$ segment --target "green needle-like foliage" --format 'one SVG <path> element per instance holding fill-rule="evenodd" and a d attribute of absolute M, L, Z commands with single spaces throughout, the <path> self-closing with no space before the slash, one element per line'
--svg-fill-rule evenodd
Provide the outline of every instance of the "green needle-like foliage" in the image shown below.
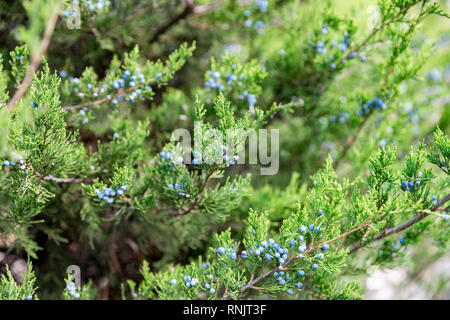
<path fill-rule="evenodd" d="M 416 254 L 431 246 L 430 260 L 448 254 L 448 214 L 450 199 L 450 148 L 448 4 L 427 0 L 296 1 L 292 0 L 216 1 L 89 1 L 29 0 L 0 4 L 0 247 L 0 264 L 17 257 L 29 260 L 27 273 L 15 275 L 7 265 L 0 281 L 0 299 L 260 299 L 364 299 L 364 280 L 374 269 L 417 265 Z M 433 289 L 435 298 L 448 292 L 448 282 Z M 81 273 L 67 277 L 68 266 L 78 266 Z"/>

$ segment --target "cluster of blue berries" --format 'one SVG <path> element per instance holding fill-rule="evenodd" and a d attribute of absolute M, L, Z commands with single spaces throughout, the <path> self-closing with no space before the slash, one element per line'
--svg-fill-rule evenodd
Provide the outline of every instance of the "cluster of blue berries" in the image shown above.
<path fill-rule="evenodd" d="M 140 86 L 146 83 L 145 76 L 142 74 L 139 68 L 136 68 L 135 73 L 137 74 L 132 74 L 129 70 L 125 70 L 121 78 L 117 80 L 112 80 L 110 83 L 113 89 L 118 90 L 127 86 L 131 88 L 137 87 L 139 81 Z M 146 86 L 143 91 L 141 88 L 137 88 L 130 93 L 128 97 L 128 102 L 132 103 L 135 102 L 136 98 L 143 98 L 143 92 L 146 91 L 151 92 L 152 90 L 151 86 Z M 124 100 L 124 96 L 120 96 L 111 100 L 112 105 L 116 105 L 120 101 Z"/>
<path fill-rule="evenodd" d="M 320 226 L 315 226 L 314 224 L 310 224 L 308 228 L 311 231 L 316 231 L 314 232 L 319 233 L 321 230 Z M 303 225 L 299 228 L 300 232 L 300 233 L 304 233 L 307 232 L 306 227 Z"/>
<path fill-rule="evenodd" d="M 263 33 L 264 31 L 264 22 L 262 20 L 258 20 L 254 25 L 254 26 L 258 32 L 259 33 Z M 250 19 L 247 19 L 245 22 L 245 26 L 249 28 L 252 27 L 253 23 L 254 22 Z M 248 10 L 246 13 L 249 12 Z"/>
<path fill-rule="evenodd" d="M 190 195 L 184 192 L 184 183 L 175 183 L 174 185 L 172 184 L 168 184 L 168 187 L 169 189 L 177 191 L 179 195 L 186 198 L 190 198 Z"/>
<path fill-rule="evenodd" d="M 222 91 L 226 90 L 225 89 L 225 87 L 222 83 L 221 85 L 221 76 L 220 72 L 216 71 L 214 72 L 211 70 L 209 70 L 208 73 L 210 77 L 208 79 L 204 84 L 206 88 L 218 89 Z M 231 86 L 233 85 L 233 80 L 230 78 L 229 82 L 228 80 L 228 85 Z M 236 75 L 232 75 L 234 80 L 235 77 L 236 79 Z"/>
<path fill-rule="evenodd" d="M 199 282 L 200 281 L 196 278 L 192 278 L 189 276 L 185 276 L 184 278 L 186 282 L 185 283 L 186 287 L 188 287 L 188 288 L 196 286 Z"/>
<path fill-rule="evenodd" d="M 78 77 L 74 77 L 70 76 L 68 78 L 69 83 L 72 85 L 72 89 L 74 92 L 78 92 L 79 89 L 78 86 L 80 83 L 80 79 Z M 102 93 L 104 91 L 103 89 Z M 83 94 L 80 95 L 83 96 Z"/>
<path fill-rule="evenodd" d="M 239 94 L 239 99 L 243 100 L 244 99 L 246 98 L 247 99 L 250 112 L 252 115 L 255 114 L 255 105 L 257 101 L 256 96 L 255 94 L 248 93 L 248 92 L 246 89 L 240 96 Z"/>
<path fill-rule="evenodd" d="M 208 73 L 209 77 L 205 83 L 204 85 L 207 88 L 217 89 L 223 91 L 227 88 L 222 84 L 222 76 L 220 72 L 216 71 L 208 70 Z M 236 81 L 239 79 L 238 78 L 235 74 L 229 73 L 225 76 L 224 80 L 229 87 L 233 87 L 236 82 L 238 86 L 242 86 L 243 83 L 240 81 Z M 241 79 L 245 77 L 245 76 L 242 72 L 239 77 Z M 237 65 L 233 65 L 232 68 L 235 69 Z"/>
<path fill-rule="evenodd" d="M 414 189 L 419 187 L 421 183 L 419 182 L 421 181 L 402 181 L 401 186 L 402 190 L 405 191 L 413 191 Z M 417 176 L 418 179 L 422 178 L 422 172 L 419 172 Z"/>
<path fill-rule="evenodd" d="M 399 249 L 400 246 L 404 244 L 405 240 L 404 238 L 400 238 L 398 239 L 398 243 L 399 244 L 395 243 L 392 248 L 394 251 Z"/>
<path fill-rule="evenodd" d="M 254 7 L 255 9 L 260 11 L 262 12 L 266 12 L 269 4 L 269 1 L 267 0 L 256 0 Z"/>
<path fill-rule="evenodd" d="M 335 116 L 335 115 L 330 116 L 330 121 L 333 122 L 339 121 L 340 125 L 341 124 L 345 123 L 348 118 L 349 120 L 350 115 L 346 112 L 340 111 L 339 114 L 339 116 Z"/>
<path fill-rule="evenodd" d="M 237 256 L 235 249 L 229 248 L 220 247 L 216 249 L 216 253 L 220 255 L 225 255 L 231 259 L 234 260 L 236 260 Z M 241 255 L 242 257 L 242 252 Z"/>
<path fill-rule="evenodd" d="M 189 276 L 185 276 L 184 278 L 186 287 L 189 288 L 195 287 L 198 283 L 199 285 L 199 280 L 196 278 L 192 278 Z M 211 287 L 211 285 L 207 283 L 204 284 L 204 289 L 208 290 L 210 294 L 214 294 L 215 293 L 215 289 Z M 171 285 L 175 285 L 176 283 L 176 279 L 172 279 L 170 282 Z M 210 278 L 213 276 L 211 275 L 209 276 L 211 276 Z"/>
<path fill-rule="evenodd" d="M 194 151 L 193 154 L 194 159 L 192 160 L 192 164 L 196 165 L 201 163 L 202 156 L 200 152 L 196 151 Z"/>
<path fill-rule="evenodd" d="M 276 243 L 273 238 L 267 241 L 263 241 L 259 244 L 258 242 L 253 248 L 250 249 L 248 254 L 258 257 L 267 261 L 271 261 L 275 260 L 281 265 L 287 262 L 288 258 L 289 250 L 290 249 L 281 247 L 280 244 Z M 307 250 L 307 245 L 302 235 L 299 235 L 297 240 L 292 238 L 289 243 L 291 248 L 297 247 L 297 252 L 301 254 Z M 313 224 L 309 226 L 309 231 L 314 231 L 318 233 L 321 231 L 320 227 Z M 299 229 L 300 233 L 306 233 L 307 231 L 306 226 L 302 225 Z M 243 259 L 247 258 L 247 252 L 242 250 L 241 255 Z M 329 245 L 324 245 L 323 250 L 326 251 L 329 249 Z M 318 216 L 321 216 L 323 214 L 323 210 L 318 210 Z M 322 253 L 315 257 L 321 259 L 324 257 Z"/>
<path fill-rule="evenodd" d="M 142 99 L 144 93 L 152 92 L 152 88 L 149 84 L 141 88 L 138 86 L 144 86 L 146 82 L 145 76 L 142 74 L 140 68 L 136 68 L 134 74 L 129 70 L 125 70 L 122 75 L 118 80 L 110 80 L 109 85 L 105 83 L 99 88 L 94 87 L 91 83 L 87 83 L 87 89 L 92 92 L 92 97 L 97 97 L 101 94 L 108 92 L 115 94 L 115 95 L 109 94 L 107 97 L 113 105 L 117 105 L 121 101 L 127 100 L 128 102 L 133 103 L 138 98 Z M 86 95 L 82 92 L 78 92 L 80 89 L 79 85 L 80 83 L 80 78 L 70 76 L 67 78 L 71 86 L 73 91 L 77 93 L 79 97 L 83 97 Z M 118 90 L 127 87 L 134 89 L 129 93 L 127 97 L 118 94 Z M 67 75 L 66 71 L 61 71 L 60 76 L 64 79 Z M 84 122 L 87 122 L 87 118 L 83 118 Z M 114 71 L 110 69 L 110 73 L 114 73 Z M 158 77 L 162 77 L 160 73 Z"/>
<path fill-rule="evenodd" d="M 264 32 L 264 22 L 261 20 L 256 21 L 253 25 L 253 20 L 249 18 L 251 15 L 251 11 L 247 9 L 244 13 L 244 14 L 247 18 L 245 21 L 245 26 L 249 28 L 253 26 L 255 27 L 259 34 Z M 267 0 L 257 0 L 253 8 L 257 11 L 261 11 L 259 12 L 264 13 L 267 11 L 268 4 L 269 4 Z"/>
<path fill-rule="evenodd" d="M 343 41 L 340 45 L 339 43 L 339 50 L 343 53 L 347 50 L 351 43 L 351 39 L 350 41 L 349 36 L 347 32 L 346 34 L 345 32 Z M 333 41 L 332 44 L 333 47 L 336 47 L 338 45 L 336 41 Z"/>
<path fill-rule="evenodd" d="M 280 244 L 275 242 L 272 238 L 267 241 L 262 241 L 261 243 L 257 243 L 248 251 L 241 251 L 240 255 L 242 259 L 246 259 L 250 255 L 257 257 L 261 260 L 271 261 L 276 260 L 280 265 L 279 269 L 283 269 L 282 265 L 288 262 L 289 248 L 283 248 Z M 279 285 L 283 286 L 299 277 L 301 278 L 305 276 L 305 271 L 300 269 L 294 277 L 286 272 L 282 271 L 278 272 L 274 272 L 274 278 L 278 281 Z M 307 249 L 307 245 L 302 235 L 299 235 L 298 238 L 289 240 L 289 246 L 292 248 L 297 248 L 298 253 L 304 253 Z M 216 253 L 220 255 L 226 255 L 233 260 L 236 260 L 237 256 L 235 250 L 231 249 L 227 249 L 223 247 L 216 248 Z M 299 227 L 299 233 L 305 233 L 309 231 L 313 231 L 318 233 L 321 231 L 320 227 L 312 224 L 307 227 L 303 225 Z M 322 252 L 316 254 L 315 259 L 319 260 L 324 258 L 324 253 L 330 249 L 329 245 L 325 243 L 321 248 Z M 295 285 L 297 289 L 301 289 L 303 286 L 303 282 L 297 282 Z M 314 263 L 310 267 L 314 271 L 318 269 L 318 264 Z M 319 217 L 323 215 L 324 210 L 320 209 L 317 213 Z M 294 292 L 290 289 L 286 292 L 291 295 Z M 256 235 L 256 231 L 252 229 L 252 235 Z"/>
<path fill-rule="evenodd" d="M 320 41 L 316 43 L 316 52 L 324 54 L 326 54 L 327 51 L 325 47 L 324 48 L 325 43 L 324 41 Z"/>
<path fill-rule="evenodd" d="M 383 100 L 380 99 L 376 97 L 371 101 L 367 102 L 367 103 L 362 105 L 362 108 L 358 111 L 359 115 L 369 114 L 373 109 L 377 110 L 381 109 L 384 110 L 386 109 L 386 105 Z"/>
<path fill-rule="evenodd" d="M 227 88 L 222 84 L 221 73 L 217 71 L 208 70 L 209 77 L 204 85 L 208 89 L 217 89 L 223 91 Z M 245 90 L 237 97 L 242 100 L 247 99 L 248 104 L 251 114 L 254 114 L 255 112 L 254 108 L 257 101 L 256 95 L 248 92 L 249 91 Z M 238 81 L 238 76 L 229 72 L 225 77 L 226 85 L 231 88 L 235 87 L 236 83 L 239 88 L 243 85 L 242 81 Z M 239 79 L 243 79 L 245 76 L 242 72 L 239 76 Z M 234 69 L 237 67 L 233 63 L 232 68 Z M 207 103 L 210 103 L 210 100 L 208 99 Z"/>
<path fill-rule="evenodd" d="M 15 161 L 4 160 L 2 164 L 3 164 L 4 167 L 15 167 L 16 165 L 20 168 L 18 169 L 25 170 L 26 168 L 25 161 L 21 159 L 20 159 L 17 164 Z"/>
<path fill-rule="evenodd" d="M 97 195 L 98 199 L 100 199 L 108 203 L 108 204 L 112 204 L 114 201 L 114 197 L 117 196 L 122 196 L 126 190 L 128 188 L 124 185 L 117 189 L 115 189 L 104 187 L 103 187 L 102 191 L 101 191 L 97 189 L 94 191 Z"/>
<path fill-rule="evenodd" d="M 213 288 L 211 288 L 210 284 L 206 283 L 204 286 L 204 287 L 207 291 L 208 289 L 210 294 L 214 294 L 215 293 L 215 289 Z"/>
<path fill-rule="evenodd" d="M 244 12 L 244 14 L 247 18 L 244 23 L 247 28 L 252 28 L 250 27 L 254 26 L 256 30 L 259 34 L 264 33 L 264 21 L 260 20 L 256 21 L 253 25 L 253 20 L 247 17 L 250 17 L 251 13 L 248 9 L 247 11 Z"/>
<path fill-rule="evenodd" d="M 441 72 L 437 69 L 431 69 L 427 75 L 427 79 L 431 82 L 438 83 L 442 82 L 443 77 Z"/>
<path fill-rule="evenodd" d="M 34 108 L 42 109 L 43 106 L 39 103 L 37 105 L 35 102 L 31 101 L 30 104 L 31 107 Z"/>
<path fill-rule="evenodd" d="M 420 181 L 416 181 L 415 183 L 412 181 L 402 181 L 402 190 L 405 191 L 413 191 L 415 188 L 420 186 Z"/>
<path fill-rule="evenodd" d="M 89 122 L 89 120 L 86 116 L 87 112 L 87 108 L 86 107 L 82 108 L 79 112 L 79 115 L 83 117 L 82 118 L 83 123 L 85 123 Z"/>
<path fill-rule="evenodd" d="M 65 288 L 69 293 L 69 295 L 76 299 L 79 299 L 80 297 L 80 293 L 78 292 L 74 282 L 69 282 L 66 286 L 66 288 Z"/>
<path fill-rule="evenodd" d="M 438 199 L 439 198 L 435 195 L 431 195 L 433 196 L 431 197 L 433 202 L 436 204 Z"/>
<path fill-rule="evenodd" d="M 283 286 L 294 280 L 296 280 L 295 286 L 298 290 L 299 289 L 303 288 L 303 283 L 299 281 L 304 277 L 305 277 L 306 272 L 305 274 L 304 270 L 299 270 L 294 277 L 291 276 L 282 271 L 278 272 L 274 272 L 273 276 L 276 281 L 277 279 L 279 286 Z M 287 290 L 288 295 L 293 295 L 293 291 L 291 289 Z"/>
<path fill-rule="evenodd" d="M 162 151 L 159 155 L 162 160 L 163 158 L 164 164 L 165 165 L 174 165 L 174 156 L 172 152 L 166 152 Z M 176 160 L 177 163 L 182 163 L 183 161 L 183 157 L 179 156 Z"/>
<path fill-rule="evenodd" d="M 233 165 L 236 164 L 239 159 L 239 157 L 240 156 L 236 155 L 230 157 L 229 155 L 225 154 L 223 158 L 224 162 L 225 161 L 227 168 L 229 165 Z"/>
<path fill-rule="evenodd" d="M 349 37 L 348 33 L 345 33 L 342 43 L 338 43 L 335 39 L 331 41 L 331 47 L 333 48 L 338 47 L 339 51 L 343 53 L 347 51 L 350 45 L 351 41 Z M 325 40 L 321 40 L 314 44 L 317 53 L 326 54 L 327 50 L 325 47 Z M 327 59 L 330 64 L 330 69 L 336 69 L 336 64 L 334 63 L 335 57 L 332 55 Z M 353 59 L 358 56 L 357 52 L 352 52 L 348 54 L 348 59 Z M 320 32 L 325 35 L 328 33 L 329 26 L 323 26 Z M 361 56 L 360 59 L 361 62 L 366 62 L 367 60 L 366 56 Z M 344 58 L 344 63 L 346 60 Z"/>
<path fill-rule="evenodd" d="M 381 189 L 383 189 L 387 187 L 388 189 L 391 185 L 391 182 L 387 182 L 386 185 L 384 182 L 381 186 Z"/>
<path fill-rule="evenodd" d="M 236 155 L 230 155 L 226 154 L 227 147 L 223 146 L 217 151 L 220 153 L 225 153 L 223 156 L 223 160 L 226 164 L 226 166 L 232 165 L 236 164 L 240 156 Z M 192 164 L 196 165 L 201 163 L 202 159 L 202 155 L 200 152 L 196 151 L 192 153 L 194 158 L 192 161 Z M 208 156 L 204 159 L 209 162 L 209 160 Z"/>
<path fill-rule="evenodd" d="M 325 54 L 328 52 L 325 46 L 326 44 L 325 40 L 320 40 L 316 43 L 311 43 L 313 42 L 309 41 L 308 44 L 314 47 L 316 52 L 321 54 Z M 343 41 L 339 46 L 339 50 L 343 53 L 347 50 L 349 45 L 350 45 L 350 39 L 348 39 L 348 35 L 347 32 L 344 36 L 344 40 Z M 334 55 L 330 55 L 327 60 L 332 63 L 330 63 L 330 69 L 334 70 L 335 68 L 336 70 L 336 64 L 333 62 L 335 59 Z M 328 34 L 329 26 L 326 25 L 321 28 L 320 32 L 324 35 Z M 338 42 L 336 40 L 332 40 L 331 43 L 331 47 L 334 48 L 338 46 Z M 353 53 L 349 55 L 349 58 L 353 58 L 357 55 Z"/>
<path fill-rule="evenodd" d="M 289 248 L 283 248 L 277 243 L 273 239 L 269 239 L 269 241 L 262 241 L 260 244 L 256 242 L 256 246 L 249 250 L 249 254 L 254 256 L 259 257 L 268 261 L 272 261 L 274 258 L 280 265 L 285 264 L 288 259 Z"/>

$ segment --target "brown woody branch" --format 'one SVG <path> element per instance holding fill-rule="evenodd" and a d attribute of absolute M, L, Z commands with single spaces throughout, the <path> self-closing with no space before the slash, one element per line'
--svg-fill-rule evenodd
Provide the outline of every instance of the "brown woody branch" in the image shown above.
<path fill-rule="evenodd" d="M 310 247 L 302 254 L 297 256 L 295 255 L 290 258 L 284 265 L 274 268 L 264 273 L 264 271 L 261 275 L 254 279 L 253 280 L 253 276 L 248 283 L 242 287 L 241 292 L 242 293 L 246 292 L 249 289 L 253 289 L 257 283 L 266 278 L 275 272 L 275 271 L 285 269 L 288 265 L 323 246 L 325 244 L 333 242 L 345 237 L 351 234 L 367 227 L 373 225 L 373 222 L 366 220 L 363 224 L 332 239 L 322 242 Z M 410 220 L 403 224 L 393 228 L 387 230 L 376 235 L 373 240 L 381 239 L 390 235 L 404 230 L 427 217 L 430 213 L 423 213 Z M 432 207 L 431 211 L 435 211 L 440 209 L 446 202 L 450 201 L 450 193 Z M 356 245 L 349 250 L 349 254 L 354 252 L 365 245 L 360 244 Z"/>
<path fill-rule="evenodd" d="M 381 239 L 393 234 L 400 232 L 410 227 L 430 215 L 430 213 L 422 213 L 404 223 L 400 225 L 384 231 L 377 234 L 373 237 L 372 241 Z M 440 207 L 450 200 L 450 192 L 444 198 L 434 205 L 431 209 L 432 212 L 440 210 Z M 364 246 L 364 243 L 359 243 L 350 248 L 349 253 L 353 253 Z"/>
<path fill-rule="evenodd" d="M 194 12 L 194 2 L 191 0 L 186 0 L 182 2 L 184 2 L 185 6 L 182 12 L 175 16 L 165 24 L 159 28 L 153 36 L 149 41 L 149 43 L 153 43 L 157 41 L 161 35 L 162 36 L 165 33 L 173 26 Z"/>
<path fill-rule="evenodd" d="M 285 264 L 279 267 L 274 268 L 262 274 L 253 280 L 250 281 L 245 285 L 241 288 L 241 294 L 250 289 L 255 286 L 257 283 L 266 278 L 278 270 L 285 269 L 285 267 L 303 257 L 307 254 L 312 252 L 316 250 L 325 244 L 333 242 L 345 237 L 366 227 L 372 224 L 372 222 L 365 221 L 363 224 L 334 238 L 317 244 L 308 248 L 303 254 L 299 255 L 295 255 L 290 258 Z"/>
<path fill-rule="evenodd" d="M 51 175 L 44 175 L 35 170 L 32 166 L 28 167 L 32 170 L 36 177 L 37 177 L 41 180 L 46 181 L 51 181 L 57 183 L 92 183 L 92 179 L 88 178 L 61 178 L 55 177 Z"/>

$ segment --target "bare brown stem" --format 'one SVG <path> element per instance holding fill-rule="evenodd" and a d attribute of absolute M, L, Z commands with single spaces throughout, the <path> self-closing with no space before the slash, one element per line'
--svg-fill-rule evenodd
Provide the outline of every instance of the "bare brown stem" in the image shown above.
<path fill-rule="evenodd" d="M 253 280 L 251 280 L 245 285 L 241 289 L 241 293 L 243 293 L 249 289 L 253 287 L 259 282 L 272 274 L 277 270 L 283 269 L 290 264 L 295 261 L 316 250 L 325 244 L 333 242 L 345 237 L 366 227 L 372 224 L 372 222 L 366 221 L 363 224 L 334 238 L 317 244 L 308 248 L 303 254 L 297 256 L 293 256 L 283 265 L 279 267 L 274 268 L 262 274 Z"/>
<path fill-rule="evenodd" d="M 430 215 L 430 213 L 420 213 L 420 214 L 400 225 L 386 230 L 375 235 L 371 241 L 378 240 L 384 238 L 388 236 L 402 231 L 410 227 Z M 450 193 L 432 207 L 431 211 L 433 212 L 437 210 L 444 204 L 450 200 Z M 349 253 L 353 253 L 363 247 L 366 243 L 359 243 L 350 248 Z"/>

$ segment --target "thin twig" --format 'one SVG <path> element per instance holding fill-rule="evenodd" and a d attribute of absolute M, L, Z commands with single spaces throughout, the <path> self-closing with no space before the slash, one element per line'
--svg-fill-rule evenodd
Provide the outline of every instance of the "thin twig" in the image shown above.
<path fill-rule="evenodd" d="M 403 14 L 407 12 L 410 8 L 420 2 L 420 0 L 418 0 L 406 7 L 400 11 L 392 18 L 383 23 L 379 28 L 374 29 L 362 43 L 352 50 L 338 62 L 340 64 L 347 60 L 352 53 L 358 52 L 361 48 L 365 47 L 374 36 L 381 30 L 386 26 L 392 23 Z M 337 168 L 340 163 L 345 157 L 350 148 L 353 146 L 363 128 L 370 116 L 371 115 L 367 115 L 364 119 L 359 125 L 356 133 L 348 138 L 339 157 L 333 164 L 334 168 Z M 391 64 L 386 74 L 386 78 L 388 76 L 392 67 L 393 60 Z M 413 31 L 411 30 L 411 26 L 408 34 Z"/>
<path fill-rule="evenodd" d="M 57 183 L 92 183 L 92 179 L 88 178 L 61 178 L 55 177 L 51 175 L 44 175 L 38 172 L 31 166 L 29 166 L 29 167 L 37 177 L 41 180 L 47 181 L 51 181 Z"/>
<path fill-rule="evenodd" d="M 185 6 L 182 12 L 175 16 L 169 21 L 158 29 L 153 36 L 149 41 L 149 43 L 153 43 L 157 41 L 161 35 L 162 35 L 167 32 L 170 28 L 191 14 L 194 10 L 194 2 L 191 0 L 185 0 Z"/>
<path fill-rule="evenodd" d="M 370 116 L 370 115 L 371 114 L 367 115 L 359 125 L 357 129 L 355 134 L 351 135 L 347 140 L 340 155 L 333 163 L 333 165 L 334 169 L 338 168 L 339 164 L 343 160 L 350 149 L 353 146 L 357 139 L 364 126 L 367 122 Z"/>
<path fill-rule="evenodd" d="M 378 240 L 386 237 L 395 233 L 401 232 L 406 229 L 427 217 L 431 213 L 421 213 L 408 221 L 400 225 L 379 233 L 375 235 L 371 241 Z M 431 208 L 431 212 L 438 210 L 444 204 L 450 200 L 450 192 L 442 200 L 437 203 Z M 360 243 L 353 246 L 349 251 L 349 253 L 353 253 L 365 245 Z"/>
<path fill-rule="evenodd" d="M 398 18 L 405 13 L 412 7 L 422 0 L 418 0 L 401 10 L 392 18 L 386 21 L 381 25 L 377 28 L 376 28 L 368 35 L 364 41 L 352 50 L 348 52 L 345 56 L 340 59 L 336 65 L 339 65 L 343 63 L 348 59 L 349 59 L 350 55 L 357 52 L 364 47 L 368 45 L 369 41 L 380 31 L 385 27 L 390 24 L 394 22 Z M 315 75 L 311 77 L 306 81 L 305 86 L 319 80 L 324 76 L 329 74 L 333 70 L 326 70 L 326 72 Z"/>
<path fill-rule="evenodd" d="M 40 51 L 33 55 L 31 64 L 28 68 L 27 73 L 19 87 L 13 97 L 8 103 L 6 107 L 7 109 L 11 109 L 14 107 L 18 100 L 20 100 L 27 90 L 32 81 L 33 76 L 38 68 L 40 64 L 42 57 L 46 52 L 50 43 L 51 38 L 53 34 L 59 15 L 59 4 L 56 4 L 55 8 L 48 22 L 44 35 L 42 42 Z"/>
<path fill-rule="evenodd" d="M 57 183 L 82 183 L 86 182 L 87 183 L 91 183 L 92 181 L 92 179 L 86 178 L 58 178 L 51 175 L 46 175 L 48 176 L 41 176 L 40 178 L 41 180 L 50 181 Z"/>
<path fill-rule="evenodd" d="M 253 287 L 260 281 L 266 278 L 276 271 L 283 269 L 288 265 L 297 260 L 304 257 L 307 254 L 316 250 L 325 244 L 333 242 L 338 240 L 360 230 L 372 224 L 372 222 L 366 221 L 359 226 L 336 237 L 327 241 L 319 243 L 314 246 L 309 247 L 304 253 L 296 256 L 292 256 L 285 264 L 274 268 L 265 273 L 263 273 L 258 277 L 253 280 L 249 281 L 247 284 L 242 287 L 241 292 L 242 293 Z"/>
<path fill-rule="evenodd" d="M 137 89 L 137 86 L 133 86 L 126 89 L 121 89 L 115 94 L 106 96 L 106 97 L 94 101 L 90 101 L 76 105 L 68 106 L 63 107 L 63 109 L 67 111 L 76 110 L 82 108 L 104 103 L 109 101 L 127 92 L 133 91 L 133 90 Z"/>
<path fill-rule="evenodd" d="M 302 258 L 307 254 L 316 250 L 324 245 L 338 240 L 373 224 L 373 222 L 366 220 L 363 224 L 332 239 L 319 243 L 314 246 L 310 246 L 303 254 L 296 256 L 292 256 L 285 264 L 278 267 L 274 268 L 267 272 L 262 274 L 254 280 L 251 279 L 247 284 L 242 287 L 241 294 L 255 286 L 255 284 L 262 280 L 266 278 L 273 273 L 278 270 L 285 269 L 285 265 L 286 266 L 300 258 Z M 373 240 L 381 239 L 390 235 L 404 230 L 428 216 L 431 213 L 422 213 L 405 223 L 399 226 L 389 229 L 385 232 L 380 233 L 374 236 Z M 450 192 L 440 201 L 433 206 L 431 210 L 432 211 L 438 210 L 441 206 L 450 200 Z M 358 244 L 353 247 L 349 250 L 349 254 L 354 252 L 363 246 L 362 244 Z"/>
<path fill-rule="evenodd" d="M 203 182 L 200 187 L 200 189 L 197 195 L 194 200 L 188 208 L 184 210 L 173 212 L 174 211 L 169 212 L 170 214 L 179 216 L 184 215 L 190 212 L 194 209 L 196 208 L 200 201 L 201 197 L 202 194 L 205 189 L 207 183 L 212 174 L 215 172 L 217 163 L 214 163 L 211 168 L 211 169 L 207 174 Z"/>

